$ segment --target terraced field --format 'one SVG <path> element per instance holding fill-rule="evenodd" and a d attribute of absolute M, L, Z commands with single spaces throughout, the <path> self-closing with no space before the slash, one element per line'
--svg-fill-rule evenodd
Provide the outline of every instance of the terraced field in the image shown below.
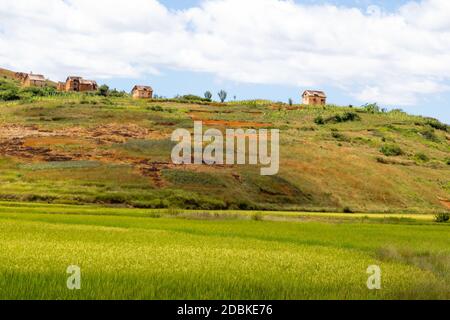
<path fill-rule="evenodd" d="M 432 214 L 448 210 L 450 203 L 450 136 L 446 125 L 431 119 L 408 115 L 399 111 L 373 113 L 364 108 L 328 106 L 324 108 L 320 107 L 289 106 L 268 101 L 246 101 L 223 104 L 188 101 L 138 101 L 125 97 L 105 97 L 72 94 L 63 96 L 39 97 L 9 102 L 0 102 L 0 200 L 82 204 L 102 204 L 144 208 L 174 208 L 216 210 L 234 210 L 239 209 L 338 212 L 348 211 L 374 213 L 378 212 Z M 192 130 L 194 120 L 203 121 L 205 128 L 215 128 L 222 131 L 228 128 L 280 128 L 280 171 L 278 175 L 261 177 L 259 168 L 254 166 L 233 166 L 173 165 L 170 156 L 174 143 L 170 141 L 172 132 L 180 127 Z"/>

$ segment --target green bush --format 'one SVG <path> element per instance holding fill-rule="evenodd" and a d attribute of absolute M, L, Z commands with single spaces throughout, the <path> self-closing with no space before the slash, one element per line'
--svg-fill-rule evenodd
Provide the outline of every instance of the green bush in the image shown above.
<path fill-rule="evenodd" d="M 17 85 L 17 84 L 12 81 L 5 79 L 0 79 L 0 101 L 8 101 L 19 100 L 20 98 L 19 93 L 19 89 Z"/>
<path fill-rule="evenodd" d="M 147 109 L 149 110 L 157 112 L 163 112 L 164 110 L 164 108 L 158 105 L 154 106 L 152 106 Z"/>
<path fill-rule="evenodd" d="M 107 96 L 109 96 L 110 92 L 109 87 L 107 85 L 103 85 L 99 87 L 98 91 L 98 95 L 106 97 Z"/>
<path fill-rule="evenodd" d="M 191 94 L 189 94 L 185 95 L 176 97 L 176 99 L 181 100 L 196 102 L 197 101 L 208 102 L 212 101 L 209 99 L 200 97 L 200 96 L 195 95 Z"/>
<path fill-rule="evenodd" d="M 20 90 L 20 96 L 23 98 L 41 97 L 54 96 L 58 94 L 57 90 L 55 88 L 51 87 L 28 87 Z"/>
<path fill-rule="evenodd" d="M 360 121 L 361 120 L 358 114 L 357 114 L 353 112 L 345 112 L 344 114 L 340 116 L 340 121 L 337 122 L 341 122 L 356 121 Z"/>
<path fill-rule="evenodd" d="M 325 123 L 325 121 L 322 116 L 319 116 L 315 118 L 314 121 L 317 125 L 324 125 Z"/>
<path fill-rule="evenodd" d="M 415 159 L 422 162 L 428 162 L 430 160 L 428 156 L 425 154 L 420 152 L 415 155 Z"/>
<path fill-rule="evenodd" d="M 354 213 L 352 209 L 351 208 L 347 206 L 348 207 L 344 207 L 343 210 L 344 213 Z"/>
<path fill-rule="evenodd" d="M 350 139 L 344 135 L 339 132 L 338 130 L 334 129 L 331 134 L 333 138 L 339 141 L 346 142 L 350 141 Z"/>
<path fill-rule="evenodd" d="M 363 106 L 364 110 L 368 113 L 372 113 L 372 114 L 376 113 L 380 113 L 381 109 L 380 108 L 377 104 L 378 103 L 373 103 L 371 104 L 367 104 Z"/>
<path fill-rule="evenodd" d="M 360 119 L 359 115 L 353 112 L 347 112 L 341 115 L 336 115 L 331 117 L 327 119 L 326 120 L 327 124 L 329 122 L 339 123 L 344 122 L 355 121 L 359 121 Z"/>
<path fill-rule="evenodd" d="M 436 135 L 433 129 L 432 128 L 429 128 L 422 130 L 420 133 L 424 138 L 430 141 L 437 142 L 439 142 L 439 138 Z"/>
<path fill-rule="evenodd" d="M 110 91 L 109 94 L 110 97 L 126 97 L 128 94 L 124 91 L 119 91 L 116 89 L 114 89 Z"/>
<path fill-rule="evenodd" d="M 444 124 L 439 121 L 435 119 L 430 119 L 432 118 L 428 119 L 427 118 L 426 124 L 430 126 L 435 129 L 443 131 L 448 131 L 449 126 L 445 124 Z"/>
<path fill-rule="evenodd" d="M 391 144 L 389 145 L 385 145 L 381 147 L 380 152 L 384 154 L 386 156 L 399 156 L 403 154 L 403 153 L 402 149 L 399 146 Z"/>
<path fill-rule="evenodd" d="M 435 216 L 435 221 L 439 223 L 444 223 L 449 221 L 450 219 L 450 214 L 448 213 L 440 213 Z"/>
<path fill-rule="evenodd" d="M 316 117 L 314 121 L 316 124 L 321 125 L 328 123 L 339 123 L 355 121 L 359 121 L 361 120 L 359 116 L 359 115 L 354 112 L 345 112 L 345 113 L 332 116 L 324 120 L 322 116 L 320 116 Z"/>

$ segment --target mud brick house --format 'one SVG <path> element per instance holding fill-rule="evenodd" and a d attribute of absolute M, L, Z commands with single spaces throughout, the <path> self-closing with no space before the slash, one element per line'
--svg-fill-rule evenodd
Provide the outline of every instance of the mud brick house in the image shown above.
<path fill-rule="evenodd" d="M 66 81 L 65 84 L 61 83 L 57 84 L 59 89 L 64 89 L 64 91 L 83 92 L 96 91 L 98 88 L 96 81 L 92 80 L 86 80 L 81 77 L 75 76 L 69 76 Z"/>
<path fill-rule="evenodd" d="M 17 72 L 13 75 L 16 77 L 14 78 L 18 80 L 22 83 L 22 85 L 25 80 L 25 78 L 29 75 L 26 73 L 21 72 Z"/>
<path fill-rule="evenodd" d="M 58 82 L 57 86 L 57 90 L 60 91 L 65 91 L 65 89 L 66 83 L 64 82 Z"/>
<path fill-rule="evenodd" d="M 33 74 L 27 74 L 24 79 L 23 78 L 22 85 L 25 87 L 42 87 L 46 86 L 47 82 L 44 76 L 43 75 Z"/>
<path fill-rule="evenodd" d="M 152 99 L 153 97 L 153 91 L 152 87 L 148 86 L 142 86 L 136 85 L 132 90 L 132 97 L 136 99 Z"/>
<path fill-rule="evenodd" d="M 326 105 L 326 101 L 327 97 L 325 93 L 322 91 L 311 90 L 307 90 L 303 93 L 302 98 L 304 106 L 305 105 Z"/>

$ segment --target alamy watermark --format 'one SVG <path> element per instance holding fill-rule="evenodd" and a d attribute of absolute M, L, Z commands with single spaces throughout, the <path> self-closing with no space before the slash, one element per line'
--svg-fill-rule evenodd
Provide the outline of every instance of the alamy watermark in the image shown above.
<path fill-rule="evenodd" d="M 80 290 L 81 288 L 81 268 L 78 266 L 72 265 L 67 268 L 66 273 L 70 275 L 67 280 L 66 284 L 68 289 L 71 290 Z"/>
<path fill-rule="evenodd" d="M 225 129 L 225 136 L 219 129 L 209 129 L 203 133 L 203 123 L 197 120 L 194 124 L 193 138 L 188 129 L 178 129 L 173 132 L 171 141 L 179 143 L 172 149 L 172 162 L 175 164 L 182 164 L 233 165 L 261 165 L 261 175 L 276 175 L 279 171 L 280 160 L 279 149 L 279 129 L 273 129 L 269 130 L 265 129 L 254 130 L 256 129 Z M 269 140 L 270 142 L 270 155 L 269 152 Z"/>
<path fill-rule="evenodd" d="M 366 272 L 366 273 L 370 275 L 367 281 L 367 286 L 369 290 L 380 290 L 381 288 L 381 282 L 382 272 L 380 267 L 376 265 L 373 265 L 369 266 Z"/>

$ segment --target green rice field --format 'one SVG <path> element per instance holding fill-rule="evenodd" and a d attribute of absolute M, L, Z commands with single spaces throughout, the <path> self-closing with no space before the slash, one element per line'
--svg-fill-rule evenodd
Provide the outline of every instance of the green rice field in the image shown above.
<path fill-rule="evenodd" d="M 433 299 L 450 299 L 450 224 L 434 224 L 432 215 L 397 215 L 319 214 L 284 212 L 267 212 L 154 210 L 62 205 L 29 204 L 0 202 L 0 299 Z M 382 290 L 369 290 L 366 285 L 369 275 L 366 271 L 370 265 L 380 266 L 382 273 Z M 66 283 L 69 275 L 65 272 L 71 264 L 81 267 L 81 290 L 68 290 Z"/>

